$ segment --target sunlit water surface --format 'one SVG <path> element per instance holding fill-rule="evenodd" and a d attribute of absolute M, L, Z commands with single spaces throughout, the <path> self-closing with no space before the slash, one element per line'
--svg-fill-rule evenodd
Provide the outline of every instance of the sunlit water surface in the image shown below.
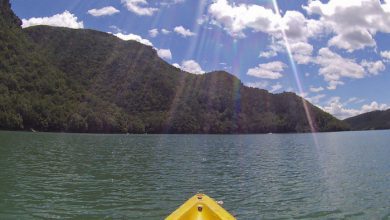
<path fill-rule="evenodd" d="M 315 219 L 390 219 L 390 131 L 372 131 L 364 132 L 322 133 L 316 135 L 318 144 L 316 145 L 311 134 L 228 135 L 109 135 L 0 132 L 0 219 L 78 218 L 83 219 L 162 219 L 195 193 L 204 192 L 218 200 L 224 200 L 224 207 L 239 219 Z"/>

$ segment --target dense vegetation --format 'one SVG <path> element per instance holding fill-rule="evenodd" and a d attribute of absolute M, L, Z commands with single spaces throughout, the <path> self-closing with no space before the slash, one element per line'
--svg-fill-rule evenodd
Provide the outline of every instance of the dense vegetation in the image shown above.
<path fill-rule="evenodd" d="M 390 129 L 390 110 L 385 110 L 387 111 L 375 111 L 367 113 L 362 114 L 357 116 L 346 119 L 345 120 L 346 124 L 347 122 L 353 130 L 375 130 L 386 129 Z"/>
<path fill-rule="evenodd" d="M 38 26 L 25 29 L 20 29 L 20 21 L 10 9 L 8 0 L 0 0 L 0 129 L 82 132 L 176 133 L 253 133 L 276 132 L 306 132 L 311 131 L 303 103 L 307 104 L 311 120 L 316 131 L 335 131 L 348 129 L 347 123 L 340 121 L 292 93 L 271 94 L 264 90 L 246 87 L 235 77 L 225 72 L 214 72 L 202 75 L 195 75 L 184 72 L 170 65 L 159 58 L 154 49 L 133 41 L 123 41 L 109 34 L 91 30 L 77 30 L 44 26 Z"/>

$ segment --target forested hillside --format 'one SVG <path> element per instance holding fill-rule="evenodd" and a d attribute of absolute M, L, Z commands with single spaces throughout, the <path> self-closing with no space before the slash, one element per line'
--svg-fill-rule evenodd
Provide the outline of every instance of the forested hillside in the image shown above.
<path fill-rule="evenodd" d="M 383 111 L 375 111 L 366 113 L 353 117 L 346 119 L 345 122 L 348 123 L 353 130 L 375 130 L 386 129 L 390 129 L 390 108 L 389 110 Z"/>
<path fill-rule="evenodd" d="M 0 0 L 0 129 L 79 132 L 134 133 L 256 133 L 279 132 L 306 132 L 311 131 L 302 102 L 307 103 L 309 113 L 316 131 L 335 131 L 348 129 L 348 125 L 316 107 L 292 93 L 271 94 L 266 91 L 244 86 L 239 79 L 228 73 L 219 71 L 200 75 L 196 75 L 181 71 L 160 59 L 154 49 L 134 41 L 124 41 L 112 35 L 92 30 L 80 30 L 43 26 L 21 29 L 19 20 L 11 10 L 8 0 Z"/>

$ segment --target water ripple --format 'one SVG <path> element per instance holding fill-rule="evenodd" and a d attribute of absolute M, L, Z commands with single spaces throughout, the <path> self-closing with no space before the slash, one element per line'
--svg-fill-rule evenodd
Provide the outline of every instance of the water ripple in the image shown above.
<path fill-rule="evenodd" d="M 0 219 L 124 219 L 162 219 L 189 197 L 198 192 L 204 192 L 219 200 L 223 200 L 226 208 L 240 219 L 389 219 L 390 211 L 390 165 L 388 161 L 390 157 L 390 136 L 388 131 L 373 132 L 326 133 L 317 135 L 319 146 L 314 145 L 311 134 L 261 135 L 101 135 L 55 134 L 12 132 L 0 132 Z"/>

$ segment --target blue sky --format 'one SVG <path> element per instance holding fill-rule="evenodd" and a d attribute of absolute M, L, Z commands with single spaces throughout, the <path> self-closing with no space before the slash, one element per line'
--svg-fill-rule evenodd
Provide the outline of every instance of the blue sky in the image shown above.
<path fill-rule="evenodd" d="M 287 91 L 296 92 L 318 106 L 340 118 L 344 118 L 373 110 L 382 110 L 390 108 L 390 0 L 329 0 L 325 1 L 315 0 L 308 1 L 272 0 L 140 0 L 11 0 L 12 6 L 17 15 L 23 19 L 23 27 L 42 24 L 75 28 L 87 28 L 111 33 L 125 40 L 135 40 L 154 47 L 162 58 L 174 65 L 187 71 L 198 74 L 216 70 L 225 70 L 239 77 L 245 85 L 266 89 L 276 93 Z"/>

